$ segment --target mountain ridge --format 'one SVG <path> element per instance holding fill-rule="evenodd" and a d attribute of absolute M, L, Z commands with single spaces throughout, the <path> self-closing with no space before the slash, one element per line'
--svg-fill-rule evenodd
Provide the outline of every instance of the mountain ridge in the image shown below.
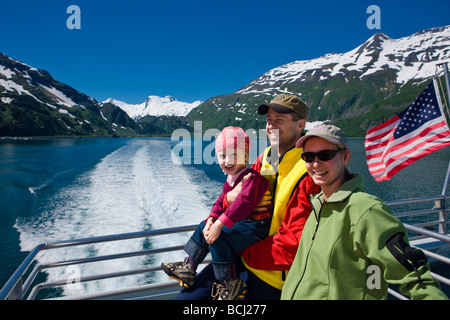
<path fill-rule="evenodd" d="M 203 131 L 212 128 L 222 128 L 229 125 L 258 129 L 265 127 L 265 119 L 256 112 L 257 106 L 270 101 L 278 93 L 289 93 L 299 95 L 309 107 L 309 121 L 329 121 L 341 127 L 348 136 L 363 136 L 369 127 L 378 124 L 407 107 L 422 90 L 435 72 L 437 63 L 450 62 L 450 25 L 421 31 L 395 40 L 383 33 L 376 33 L 359 46 L 345 53 L 329 53 L 315 59 L 299 60 L 271 69 L 235 92 L 210 98 L 203 102 L 183 103 L 170 96 L 162 97 L 148 96 L 144 103 L 133 105 L 110 98 L 100 102 L 55 79 L 46 70 L 39 70 L 0 53 L 0 136 L 111 136 L 170 135 L 177 127 L 192 130 L 194 121 L 202 121 Z"/>
<path fill-rule="evenodd" d="M 100 102 L 69 86 L 56 80 L 45 70 L 39 70 L 19 61 L 0 53 L 0 136 L 112 136 L 163 135 L 178 128 L 187 128 L 185 118 L 178 116 L 184 112 L 186 114 L 201 102 L 190 104 L 181 102 L 169 96 L 162 98 L 154 96 L 149 96 L 146 101 L 146 106 L 159 99 L 159 105 L 153 104 L 143 116 L 132 119 L 125 111 L 114 104 L 115 100 Z M 167 106 L 172 107 L 169 111 L 161 110 Z"/>
<path fill-rule="evenodd" d="M 182 102 L 171 96 L 160 97 L 151 94 L 142 104 L 130 104 L 111 98 L 106 99 L 103 103 L 110 103 L 116 105 L 127 113 L 132 119 L 137 120 L 149 115 L 152 116 L 177 116 L 184 117 L 193 109 L 202 103 L 202 101 L 196 101 L 192 103 Z"/>
<path fill-rule="evenodd" d="M 383 33 L 376 33 L 359 46 L 345 53 L 329 53 L 311 60 L 299 60 L 271 69 L 234 93 L 210 98 L 194 110 L 188 115 L 190 123 L 201 118 L 206 127 L 222 127 L 234 122 L 257 129 L 264 127 L 264 119 L 257 118 L 256 109 L 259 104 L 269 102 L 276 94 L 287 93 L 299 95 L 309 107 L 309 121 L 329 121 L 340 126 L 349 136 L 363 136 L 368 128 L 385 120 L 408 106 L 426 85 L 427 80 L 434 76 L 437 63 L 450 62 L 450 25 L 421 31 L 409 36 L 393 39 Z"/>

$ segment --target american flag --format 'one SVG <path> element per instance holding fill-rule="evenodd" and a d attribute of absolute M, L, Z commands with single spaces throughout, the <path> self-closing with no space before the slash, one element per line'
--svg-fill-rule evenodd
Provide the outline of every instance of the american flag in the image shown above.
<path fill-rule="evenodd" d="M 450 133 L 443 110 L 436 79 L 433 79 L 426 88 L 407 109 L 383 123 L 367 131 L 365 139 L 366 158 L 369 170 L 376 181 L 388 180 L 401 170 L 417 160 L 442 148 L 450 146 Z"/>

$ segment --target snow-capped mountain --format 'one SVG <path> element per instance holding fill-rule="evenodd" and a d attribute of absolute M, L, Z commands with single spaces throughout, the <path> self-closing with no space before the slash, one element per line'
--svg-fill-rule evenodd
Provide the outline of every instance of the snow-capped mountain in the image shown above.
<path fill-rule="evenodd" d="M 105 103 L 110 103 L 117 106 L 126 112 L 131 119 L 138 120 L 148 115 L 155 116 L 176 116 L 178 117 L 185 116 L 193 109 L 202 103 L 202 101 L 196 101 L 192 103 L 181 102 L 170 96 L 162 97 L 151 95 L 146 100 L 146 101 L 140 104 L 130 104 L 110 98 L 102 102 Z"/>
<path fill-rule="evenodd" d="M 54 80 L 46 70 L 39 70 L 19 61 L 10 58 L 5 55 L 0 53 L 0 93 L 4 94 L 11 93 L 16 93 L 20 95 L 28 95 L 37 101 L 50 107 L 56 109 L 60 107 L 69 108 L 75 106 L 80 106 L 87 107 L 97 103 L 94 99 L 79 92 L 68 86 Z M 42 99 L 42 93 L 46 97 Z"/>
<path fill-rule="evenodd" d="M 235 123 L 252 128 L 264 127 L 264 120 L 257 116 L 256 109 L 259 104 L 270 101 L 276 94 L 283 93 L 299 94 L 310 108 L 309 113 L 309 121 L 330 121 L 346 130 L 348 135 L 363 136 L 368 127 L 381 122 L 408 106 L 426 85 L 430 77 L 434 76 L 438 63 L 450 62 L 450 25 L 422 31 L 399 39 L 393 39 L 382 33 L 375 34 L 357 48 L 345 53 L 332 53 L 310 60 L 299 60 L 270 70 L 241 89 L 231 94 L 211 98 L 190 113 L 190 122 L 201 119 L 212 127 L 222 127 L 231 123 Z"/>
<path fill-rule="evenodd" d="M 186 120 L 184 116 L 202 102 L 187 103 L 181 102 L 169 96 L 162 98 L 151 95 L 142 105 L 131 105 L 111 99 L 101 103 L 69 86 L 56 80 L 46 71 L 37 69 L 0 53 L 0 136 L 123 136 L 146 135 L 166 135 L 178 128 L 187 128 Z M 148 114 L 154 116 L 137 121 Z M 162 118 L 161 115 L 176 116 Z M 127 111 L 133 118 L 128 116 Z"/>
<path fill-rule="evenodd" d="M 357 77 L 361 79 L 370 75 L 390 69 L 396 73 L 394 81 L 399 84 L 405 84 L 410 81 L 428 78 L 434 75 L 437 63 L 450 62 L 450 26 L 422 31 L 400 39 L 393 39 L 382 33 L 375 34 L 360 46 L 346 53 L 331 53 L 312 60 L 300 60 L 272 69 L 237 92 L 242 94 L 257 93 L 267 93 L 276 90 L 289 92 L 286 87 L 289 83 L 300 82 L 306 82 L 316 78 L 320 81 L 340 75 L 346 79 Z M 261 90 L 262 86 L 266 89 Z"/>
<path fill-rule="evenodd" d="M 111 98 L 101 103 L 69 86 L 55 80 L 47 71 L 34 68 L 0 53 L 0 136 L 11 135 L 22 136 L 45 135 L 146 135 L 151 134 L 168 135 L 176 128 L 189 128 L 197 119 L 203 122 L 203 130 L 210 128 L 222 128 L 229 125 L 237 125 L 247 129 L 265 128 L 265 118 L 258 115 L 256 111 L 258 105 L 268 102 L 278 93 L 292 93 L 301 96 L 309 107 L 309 121 L 328 121 L 341 127 L 350 136 L 363 136 L 368 128 L 383 121 L 407 107 L 425 87 L 440 63 L 450 63 L 450 25 L 422 31 L 399 39 L 393 39 L 382 33 L 375 34 L 357 48 L 345 53 L 332 53 L 310 60 L 300 60 L 272 69 L 234 93 L 213 97 L 204 102 L 184 103 L 169 96 L 165 97 L 150 96 L 141 104 L 131 105 Z"/>
<path fill-rule="evenodd" d="M 15 136 L 94 135 L 109 136 L 115 134 L 115 130 L 110 122 L 101 115 L 98 107 L 99 103 L 94 99 L 65 84 L 57 81 L 46 71 L 37 69 L 0 53 L 0 136 Z"/>

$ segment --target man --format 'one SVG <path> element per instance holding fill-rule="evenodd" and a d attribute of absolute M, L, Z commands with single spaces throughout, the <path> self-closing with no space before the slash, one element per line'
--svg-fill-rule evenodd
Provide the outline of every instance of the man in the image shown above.
<path fill-rule="evenodd" d="M 307 111 L 305 103 L 295 95 L 280 94 L 267 104 L 263 104 L 258 107 L 258 114 L 267 116 L 266 129 L 271 146 L 266 149 L 258 158 L 252 167 L 259 172 L 270 181 L 270 192 L 273 199 L 273 214 L 269 234 L 266 239 L 256 243 L 242 252 L 242 262 L 247 272 L 248 277 L 247 282 L 249 289 L 246 299 L 279 299 L 286 275 L 295 257 L 303 227 L 312 209 L 307 195 L 320 192 L 320 188 L 316 186 L 306 172 L 305 163 L 301 158 L 302 150 L 294 147 L 296 143 L 301 137 L 306 123 Z M 196 278 L 195 286 L 191 291 L 182 290 L 176 299 L 210 299 L 211 287 L 214 280 L 211 266 L 207 266 Z M 228 193 L 226 199 L 228 203 L 232 203 L 239 192 L 238 185 L 233 192 Z M 255 214 L 255 219 L 260 218 Z"/>

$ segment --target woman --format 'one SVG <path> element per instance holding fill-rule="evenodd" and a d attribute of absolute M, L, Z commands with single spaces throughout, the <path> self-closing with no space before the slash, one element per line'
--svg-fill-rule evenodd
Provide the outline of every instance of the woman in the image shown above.
<path fill-rule="evenodd" d="M 431 276 L 427 259 L 420 250 L 411 248 L 408 243 L 407 233 L 401 222 L 392 216 L 387 206 L 379 199 L 363 191 L 363 180 L 361 176 L 350 174 L 346 166 L 350 162 L 351 156 L 344 133 L 337 127 L 330 125 L 321 125 L 311 130 L 297 142 L 296 148 L 305 148 L 302 156 L 309 174 L 317 185 L 321 186 L 321 192 L 311 199 L 313 210 L 306 223 L 295 259 L 282 291 L 282 299 L 387 299 L 387 282 L 399 284 L 400 291 L 414 299 L 446 299 L 438 284 Z"/>

